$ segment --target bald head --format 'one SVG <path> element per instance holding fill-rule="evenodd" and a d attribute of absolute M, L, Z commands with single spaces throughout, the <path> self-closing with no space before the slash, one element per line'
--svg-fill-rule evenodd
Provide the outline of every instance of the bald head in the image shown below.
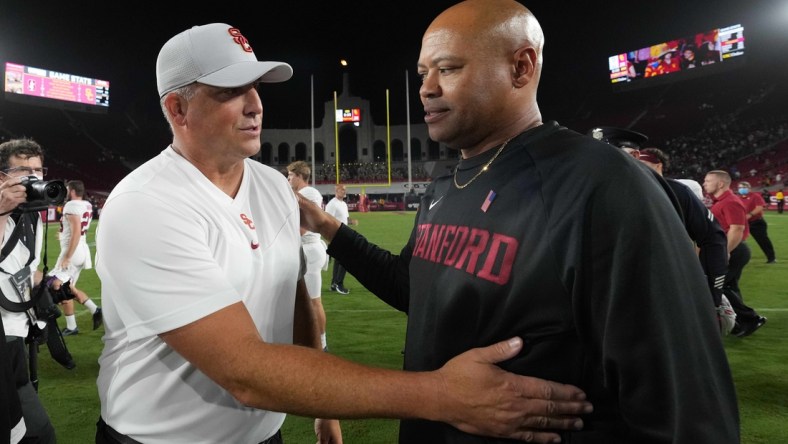
<path fill-rule="evenodd" d="M 425 33 L 425 39 L 429 34 L 440 33 L 449 33 L 454 38 L 462 39 L 466 44 L 490 51 L 508 53 L 522 47 L 533 47 L 536 51 L 538 65 L 541 70 L 542 54 L 544 38 L 540 25 L 531 12 L 519 2 L 512 0 L 466 0 L 447 9 L 437 17 L 433 21 Z"/>
<path fill-rule="evenodd" d="M 510 57 L 516 51 L 522 48 L 533 48 L 534 52 L 533 62 L 535 71 L 530 85 L 536 90 L 542 66 L 542 54 L 544 42 L 544 36 L 537 20 L 526 7 L 514 0 L 466 0 L 449 8 L 435 18 L 424 34 L 423 44 L 429 37 L 437 41 L 444 39 L 455 39 L 478 54 L 482 59 L 486 56 L 493 60 L 498 57 Z"/>
<path fill-rule="evenodd" d="M 432 139 L 462 150 L 465 157 L 477 154 L 541 123 L 541 117 L 536 100 L 536 92 L 541 72 L 544 37 L 539 23 L 527 8 L 513 0 L 466 0 L 447 9 L 433 20 L 423 36 L 418 68 L 423 81 L 420 94 L 426 113 L 425 119 Z"/>

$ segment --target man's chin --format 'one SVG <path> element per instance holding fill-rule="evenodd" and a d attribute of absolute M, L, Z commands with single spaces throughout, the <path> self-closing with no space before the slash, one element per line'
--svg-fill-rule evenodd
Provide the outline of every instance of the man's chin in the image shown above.
<path fill-rule="evenodd" d="M 247 158 L 258 154 L 261 150 L 261 144 L 258 138 L 257 140 L 249 140 L 242 144 L 244 149 L 247 154 Z"/>
<path fill-rule="evenodd" d="M 443 143 L 447 143 L 446 140 L 447 135 L 445 131 L 437 125 L 433 124 L 427 124 L 428 132 L 430 139 L 436 142 Z"/>

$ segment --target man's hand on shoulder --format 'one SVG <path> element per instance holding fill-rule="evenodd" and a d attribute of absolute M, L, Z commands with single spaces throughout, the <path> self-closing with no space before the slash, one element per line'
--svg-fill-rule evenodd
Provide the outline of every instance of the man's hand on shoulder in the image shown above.
<path fill-rule="evenodd" d="M 341 225 L 340 222 L 313 202 L 296 193 L 297 198 L 300 211 L 300 224 L 303 229 L 321 234 L 326 240 L 331 241 Z"/>

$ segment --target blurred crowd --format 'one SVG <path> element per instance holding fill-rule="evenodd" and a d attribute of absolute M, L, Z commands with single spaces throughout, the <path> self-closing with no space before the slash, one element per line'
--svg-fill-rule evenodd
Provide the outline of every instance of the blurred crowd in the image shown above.
<path fill-rule="evenodd" d="M 700 181 L 707 171 L 715 169 L 728 169 L 734 180 L 747 178 L 754 186 L 766 187 L 782 185 L 782 181 L 788 168 L 788 143 L 785 143 L 788 130 L 788 117 L 784 116 L 757 119 L 752 121 L 741 121 L 734 115 L 712 116 L 704 127 L 695 132 L 675 137 L 666 141 L 664 149 L 671 157 L 673 163 L 672 176 L 692 178 Z"/>
<path fill-rule="evenodd" d="M 387 162 L 373 162 L 369 163 L 352 163 L 340 165 L 340 182 L 347 183 L 378 183 L 387 182 L 389 177 L 389 171 Z M 317 183 L 336 183 L 336 163 L 327 163 L 320 165 L 316 165 L 315 179 Z M 397 163 L 392 163 L 391 172 L 391 180 L 396 182 L 407 181 L 408 177 L 407 163 L 399 162 Z M 426 181 L 430 179 L 429 174 L 425 171 L 423 163 L 415 162 L 411 166 L 411 176 L 413 181 Z"/>

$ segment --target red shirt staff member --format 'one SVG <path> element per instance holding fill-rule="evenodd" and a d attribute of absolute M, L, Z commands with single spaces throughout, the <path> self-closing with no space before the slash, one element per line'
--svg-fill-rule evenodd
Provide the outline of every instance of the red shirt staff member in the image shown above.
<path fill-rule="evenodd" d="M 706 174 L 703 185 L 705 192 L 713 198 L 714 202 L 711 211 L 722 227 L 726 234 L 728 241 L 729 262 L 723 292 L 730 302 L 737 316 L 737 324 L 731 333 L 740 337 L 748 336 L 766 323 L 767 318 L 761 316 L 753 309 L 744 303 L 739 286 L 739 282 L 743 269 L 751 258 L 751 251 L 744 241 L 749 235 L 749 227 L 747 221 L 747 213 L 743 203 L 730 189 L 731 178 L 728 172 L 720 170 L 713 170 Z"/>
<path fill-rule="evenodd" d="M 774 248 L 767 232 L 767 224 L 763 216 L 763 214 L 766 204 L 762 196 L 757 193 L 750 193 L 750 186 L 749 182 L 741 181 L 738 188 L 739 196 L 742 200 L 745 206 L 747 213 L 749 228 L 750 232 L 767 258 L 767 264 L 771 264 L 776 263 L 776 257 Z"/>

